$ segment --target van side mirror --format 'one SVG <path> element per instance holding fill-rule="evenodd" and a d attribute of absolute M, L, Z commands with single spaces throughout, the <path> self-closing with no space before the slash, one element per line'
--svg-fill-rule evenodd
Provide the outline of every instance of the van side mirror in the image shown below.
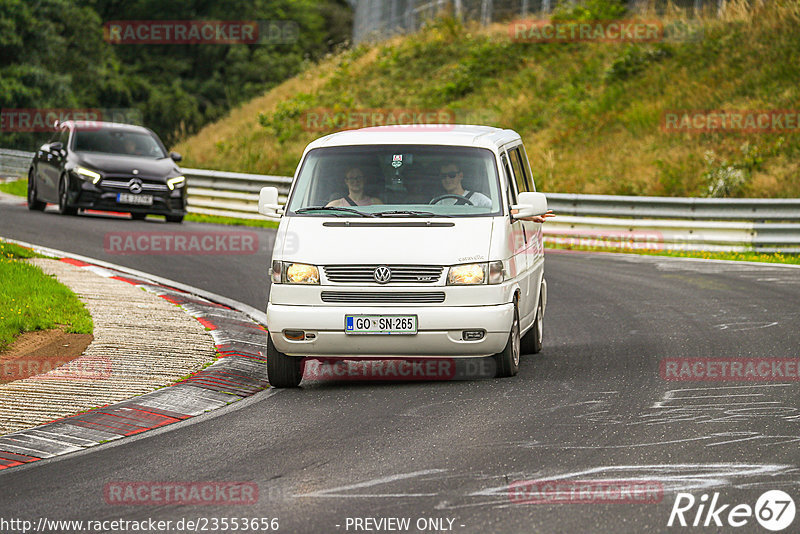
<path fill-rule="evenodd" d="M 519 194 L 518 199 L 518 204 L 511 206 L 511 209 L 516 211 L 516 213 L 512 212 L 512 217 L 519 219 L 536 216 L 543 215 L 547 212 L 547 198 L 543 193 L 533 192 L 524 192 Z"/>
<path fill-rule="evenodd" d="M 171 152 L 170 151 L 169 156 L 172 160 L 176 162 L 180 162 L 182 159 L 182 155 L 176 152 Z"/>
<path fill-rule="evenodd" d="M 63 148 L 63 143 L 59 142 L 54 142 L 49 144 L 49 151 L 52 153 L 59 152 L 64 149 Z"/>
<path fill-rule="evenodd" d="M 269 217 L 274 217 L 279 216 L 277 212 L 281 207 L 278 203 L 278 191 L 276 187 L 264 187 L 260 190 L 258 204 L 258 212 L 263 215 Z"/>

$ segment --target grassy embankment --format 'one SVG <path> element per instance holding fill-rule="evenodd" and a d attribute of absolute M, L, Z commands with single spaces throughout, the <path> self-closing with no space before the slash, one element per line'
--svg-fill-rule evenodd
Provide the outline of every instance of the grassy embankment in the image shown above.
<path fill-rule="evenodd" d="M 328 59 L 239 108 L 174 147 L 185 156 L 185 166 L 280 175 L 292 175 L 305 144 L 335 129 L 308 131 L 304 113 L 320 109 L 348 112 L 364 109 L 402 109 L 451 110 L 460 120 L 513 128 L 521 134 L 528 150 L 538 188 L 543 191 L 634 195 L 697 196 L 720 195 L 739 197 L 800 197 L 800 136 L 790 133 L 667 133 L 660 129 L 664 113 L 671 110 L 793 110 L 800 101 L 800 5 L 796 1 L 778 0 L 761 9 L 745 10 L 729 1 L 725 16 L 700 19 L 698 23 L 665 16 L 668 25 L 687 25 L 690 38 L 651 43 L 514 43 L 504 23 L 483 29 L 442 19 L 417 34 L 396 38 L 374 46 L 360 46 Z M 598 18 L 598 13 L 561 13 L 561 18 Z"/>
<path fill-rule="evenodd" d="M 677 196 L 800 197 L 799 136 L 785 133 L 764 134 L 728 133 L 677 134 L 661 131 L 662 115 L 669 110 L 743 110 L 794 109 L 800 98 L 800 31 L 800 8 L 796 2 L 780 1 L 763 10 L 741 9 L 731 2 L 725 15 L 686 21 L 675 14 L 664 17 L 666 23 L 692 37 L 656 43 L 513 43 L 504 24 L 482 29 L 443 19 L 417 34 L 370 46 L 362 46 L 332 57 L 239 108 L 175 147 L 184 155 L 187 166 L 290 176 L 306 143 L 337 128 L 308 132 L 306 114 L 320 109 L 341 112 L 364 109 L 400 109 L 451 110 L 460 121 L 510 127 L 520 132 L 527 147 L 539 190 L 580 193 Z M 712 259 L 800 263 L 797 255 L 676 251 L 657 254 Z M 604 14 L 577 11 L 559 14 L 562 19 L 598 19 Z"/>
<path fill-rule="evenodd" d="M 6 349 L 16 336 L 24 332 L 61 328 L 64 332 L 90 334 L 93 330 L 92 318 L 82 303 L 73 292 L 37 267 L 21 260 L 39 255 L 31 251 L 13 244 L 0 241 L 0 321 L 0 351 Z"/>

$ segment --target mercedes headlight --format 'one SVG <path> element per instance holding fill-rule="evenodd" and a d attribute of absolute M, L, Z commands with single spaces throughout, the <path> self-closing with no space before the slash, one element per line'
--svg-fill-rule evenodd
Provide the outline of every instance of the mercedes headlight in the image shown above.
<path fill-rule="evenodd" d="M 177 187 L 182 187 L 186 181 L 185 176 L 180 176 L 174 177 L 167 180 L 167 185 L 170 190 L 174 190 L 176 186 Z"/>
<path fill-rule="evenodd" d="M 82 167 L 75 167 L 75 173 L 79 175 L 82 179 L 93 182 L 91 184 L 97 184 L 101 179 L 101 175 L 98 173 L 89 169 Z"/>

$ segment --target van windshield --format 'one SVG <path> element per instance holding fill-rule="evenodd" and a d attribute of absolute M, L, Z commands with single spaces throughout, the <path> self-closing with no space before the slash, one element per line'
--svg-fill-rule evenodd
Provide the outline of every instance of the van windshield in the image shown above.
<path fill-rule="evenodd" d="M 489 149 L 468 147 L 413 145 L 361 145 L 357 146 L 320 148 L 310 151 L 304 161 L 287 207 L 289 214 L 350 217 L 365 216 L 388 217 L 493 216 L 501 213 L 501 197 L 494 154 Z"/>

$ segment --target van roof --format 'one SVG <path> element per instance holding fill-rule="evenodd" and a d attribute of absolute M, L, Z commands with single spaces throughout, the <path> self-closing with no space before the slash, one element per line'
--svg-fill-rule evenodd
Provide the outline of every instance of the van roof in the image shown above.
<path fill-rule="evenodd" d="M 489 148 L 500 147 L 521 137 L 518 133 L 509 129 L 503 129 L 485 126 L 441 124 L 425 124 L 423 125 L 405 125 L 372 127 L 339 132 L 328 135 L 314 141 L 308 146 L 307 150 L 322 147 L 357 145 L 396 144 L 441 145 L 482 147 Z"/>

